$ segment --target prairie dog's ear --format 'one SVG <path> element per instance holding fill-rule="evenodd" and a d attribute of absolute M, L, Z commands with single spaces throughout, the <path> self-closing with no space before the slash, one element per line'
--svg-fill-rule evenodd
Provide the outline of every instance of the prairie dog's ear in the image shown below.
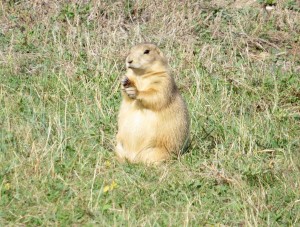
<path fill-rule="evenodd" d="M 163 58 L 165 57 L 161 50 L 157 47 L 155 47 L 155 49 L 159 55 Z"/>

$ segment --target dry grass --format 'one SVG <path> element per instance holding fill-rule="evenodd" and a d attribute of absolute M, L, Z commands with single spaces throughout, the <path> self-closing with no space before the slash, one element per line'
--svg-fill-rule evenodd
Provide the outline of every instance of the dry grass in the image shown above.
<path fill-rule="evenodd" d="M 300 149 L 300 78 L 300 22 L 299 3 L 295 1 L 278 1 L 275 9 L 268 14 L 257 1 L 210 1 L 24 1 L 11 0 L 0 2 L 0 216 L 0 225 L 72 225 L 187 226 L 217 225 L 264 226 L 298 226 L 300 221 L 300 195 L 299 191 Z M 124 72 L 124 59 L 131 45 L 148 40 L 158 44 L 169 59 L 177 82 L 189 106 L 192 125 L 192 141 L 189 153 L 176 160 L 156 168 L 117 163 L 112 152 L 116 127 L 116 117 L 120 101 L 119 78 Z"/>

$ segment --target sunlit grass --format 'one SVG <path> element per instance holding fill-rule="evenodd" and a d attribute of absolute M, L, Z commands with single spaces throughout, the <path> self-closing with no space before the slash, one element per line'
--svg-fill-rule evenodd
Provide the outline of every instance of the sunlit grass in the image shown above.
<path fill-rule="evenodd" d="M 72 3 L 29 1 L 8 1 L 0 4 L 0 142 L 0 225 L 76 225 L 90 224 L 105 226 L 201 226 L 205 225 L 256 226 L 299 226 L 300 204 L 299 200 L 300 140 L 300 78 L 299 31 L 300 13 L 296 10 L 287 10 L 285 1 L 278 1 L 277 8 L 269 15 L 256 5 L 237 9 L 235 5 L 220 5 L 216 2 L 196 1 L 185 3 L 166 1 L 159 3 L 149 2 L 84 2 Z M 191 119 L 191 143 L 189 151 L 178 160 L 174 160 L 157 167 L 118 163 L 113 153 L 115 134 L 117 130 L 116 120 L 120 102 L 119 79 L 125 72 L 123 61 L 131 45 L 148 40 L 157 43 L 169 59 L 176 81 L 188 105 Z"/>

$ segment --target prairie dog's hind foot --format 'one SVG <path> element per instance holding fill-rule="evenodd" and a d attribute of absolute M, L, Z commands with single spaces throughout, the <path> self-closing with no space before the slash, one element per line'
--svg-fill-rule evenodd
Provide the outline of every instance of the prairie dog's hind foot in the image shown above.
<path fill-rule="evenodd" d="M 155 147 L 146 149 L 137 153 L 135 152 L 125 150 L 123 146 L 122 147 L 122 143 L 118 142 L 115 151 L 117 155 L 117 160 L 121 163 L 127 162 L 126 161 L 126 160 L 133 163 L 137 163 L 141 162 L 148 165 L 156 165 L 161 163 L 169 159 L 171 155 L 167 150 L 160 148 Z"/>
<path fill-rule="evenodd" d="M 117 158 L 117 159 L 120 163 L 124 163 L 126 160 L 130 160 L 134 158 L 132 157 L 130 157 L 129 152 L 125 150 L 121 142 L 118 142 L 116 146 L 115 151 Z"/>
<path fill-rule="evenodd" d="M 156 165 L 161 163 L 169 159 L 171 155 L 167 150 L 161 148 L 157 148 L 157 147 L 155 148 L 149 148 L 141 152 L 137 157 L 138 160 L 136 161 L 141 161 L 146 164 L 149 165 L 153 164 Z"/>

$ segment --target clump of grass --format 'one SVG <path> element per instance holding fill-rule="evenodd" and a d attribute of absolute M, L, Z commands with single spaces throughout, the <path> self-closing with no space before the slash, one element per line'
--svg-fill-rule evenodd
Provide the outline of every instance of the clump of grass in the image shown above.
<path fill-rule="evenodd" d="M 0 22 L 0 191 L 0 224 L 5 225 L 173 225 L 177 226 L 220 225 L 265 226 L 281 225 L 298 226 L 300 221 L 299 184 L 300 116 L 299 41 L 300 15 L 292 1 L 277 1 L 277 6 L 271 13 L 267 13 L 254 4 L 250 7 L 239 7 L 232 1 L 227 3 L 199 1 L 179 2 L 164 1 L 160 3 L 131 1 L 120 2 L 100 1 L 57 2 L 25 1 L 7 1 L 1 3 Z M 120 164 L 114 159 L 113 148 L 117 124 L 116 119 L 120 102 L 119 79 L 124 72 L 123 61 L 131 45 L 145 41 L 156 42 L 168 57 L 177 83 L 188 104 L 191 118 L 191 144 L 188 154 L 158 167 L 146 167 L 142 165 Z"/>

